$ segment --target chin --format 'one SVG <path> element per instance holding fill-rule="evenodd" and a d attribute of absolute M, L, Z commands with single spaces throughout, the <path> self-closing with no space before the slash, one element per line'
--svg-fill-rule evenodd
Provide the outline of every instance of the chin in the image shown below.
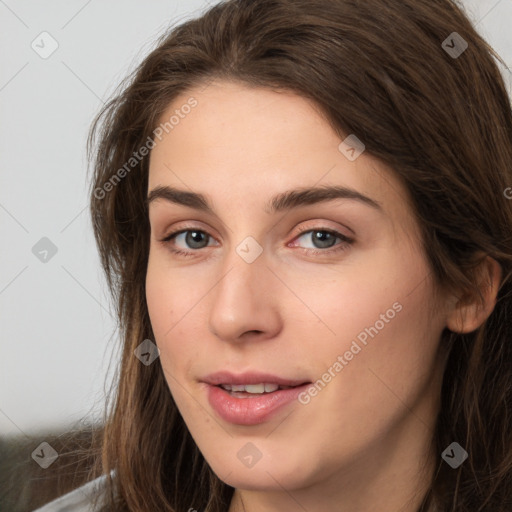
<path fill-rule="evenodd" d="M 283 459 L 279 465 L 273 464 L 270 457 L 266 461 L 263 458 L 252 467 L 246 467 L 236 459 L 236 465 L 230 460 L 206 460 L 216 475 L 226 484 L 239 489 L 263 491 L 282 491 L 283 487 L 290 490 L 300 488 L 309 484 L 305 481 L 311 479 L 304 472 L 304 465 L 301 465 L 294 461 Z"/>
<path fill-rule="evenodd" d="M 216 472 L 217 476 L 228 485 L 238 489 L 258 491 L 282 491 L 282 487 L 288 489 L 296 487 L 298 482 L 291 482 L 287 476 L 274 468 L 267 470 L 261 468 L 257 471 L 255 468 L 235 471 L 232 467 L 226 477 L 222 478 L 220 474 Z"/>

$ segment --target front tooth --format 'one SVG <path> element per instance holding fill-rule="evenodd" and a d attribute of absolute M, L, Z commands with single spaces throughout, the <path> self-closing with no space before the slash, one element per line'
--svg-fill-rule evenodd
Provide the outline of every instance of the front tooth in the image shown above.
<path fill-rule="evenodd" d="M 244 390 L 249 393 L 263 393 L 265 390 L 265 384 L 258 384 L 254 385 L 246 385 L 241 387 L 246 389 Z"/>
<path fill-rule="evenodd" d="M 231 385 L 223 384 L 222 386 L 225 390 L 235 392 L 245 392 L 255 394 L 260 394 L 273 392 L 279 389 L 279 385 L 272 383 L 260 383 L 262 384 L 250 385 Z"/>

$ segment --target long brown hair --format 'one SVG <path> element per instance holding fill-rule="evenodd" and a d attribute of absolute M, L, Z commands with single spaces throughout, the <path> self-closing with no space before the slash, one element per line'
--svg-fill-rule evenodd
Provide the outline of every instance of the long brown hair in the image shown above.
<path fill-rule="evenodd" d="M 146 204 L 149 156 L 131 161 L 132 155 L 154 138 L 158 121 L 176 96 L 218 77 L 254 86 L 295 92 L 314 102 L 340 137 L 354 133 L 364 142 L 367 152 L 389 166 L 408 189 L 422 233 L 423 246 L 439 288 L 458 291 L 461 296 L 476 297 L 479 291 L 475 269 L 484 256 L 489 255 L 501 265 L 502 275 L 496 306 L 487 321 L 473 333 L 458 334 L 445 330 L 440 341 L 450 351 L 442 388 L 442 404 L 432 442 L 439 464 L 420 511 L 503 512 L 512 510 L 512 308 L 511 285 L 512 240 L 512 202 L 505 191 L 512 186 L 512 107 L 496 61 L 499 57 L 477 32 L 454 0 L 230 0 L 211 7 L 201 17 L 184 22 L 167 33 L 97 117 L 92 127 L 88 145 L 93 166 L 90 195 L 91 216 L 100 256 L 118 316 L 121 338 L 119 369 L 105 413 L 105 430 L 101 456 L 90 476 L 115 470 L 115 478 L 109 479 L 110 499 L 108 510 L 185 512 L 191 508 L 211 512 L 226 512 L 234 491 L 212 472 L 189 433 L 171 395 L 159 361 L 146 367 L 134 355 L 134 349 L 145 339 L 154 340 L 145 295 L 150 229 Z M 469 453 L 469 458 L 455 470 L 443 461 L 440 454 L 455 440 Z"/>

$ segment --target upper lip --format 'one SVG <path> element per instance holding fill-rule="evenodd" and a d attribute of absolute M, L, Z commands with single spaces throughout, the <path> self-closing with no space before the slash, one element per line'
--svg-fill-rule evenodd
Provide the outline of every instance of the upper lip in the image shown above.
<path fill-rule="evenodd" d="M 273 383 L 282 386 L 297 386 L 311 382 L 306 379 L 291 379 L 281 377 L 267 373 L 253 371 L 240 374 L 235 374 L 228 371 L 220 371 L 211 374 L 203 378 L 202 381 L 212 385 L 229 384 L 234 385 L 269 383 Z"/>

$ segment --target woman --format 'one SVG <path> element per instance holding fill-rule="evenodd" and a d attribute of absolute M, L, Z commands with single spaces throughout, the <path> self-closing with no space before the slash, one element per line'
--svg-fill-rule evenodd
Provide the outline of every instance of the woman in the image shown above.
<path fill-rule="evenodd" d="M 121 93 L 107 105 L 93 127 L 89 144 L 95 155 L 90 208 L 102 263 L 117 306 L 123 341 L 119 380 L 108 414 L 101 461 L 90 477 L 101 477 L 105 494 L 93 493 L 106 510 L 244 512 L 287 510 L 501 512 L 512 510 L 512 307 L 511 303 L 512 215 L 512 118 L 510 101 L 493 57 L 497 57 L 454 2 L 447 0 L 261 0 L 257 2 L 230 0 L 175 28 L 142 63 Z"/>

